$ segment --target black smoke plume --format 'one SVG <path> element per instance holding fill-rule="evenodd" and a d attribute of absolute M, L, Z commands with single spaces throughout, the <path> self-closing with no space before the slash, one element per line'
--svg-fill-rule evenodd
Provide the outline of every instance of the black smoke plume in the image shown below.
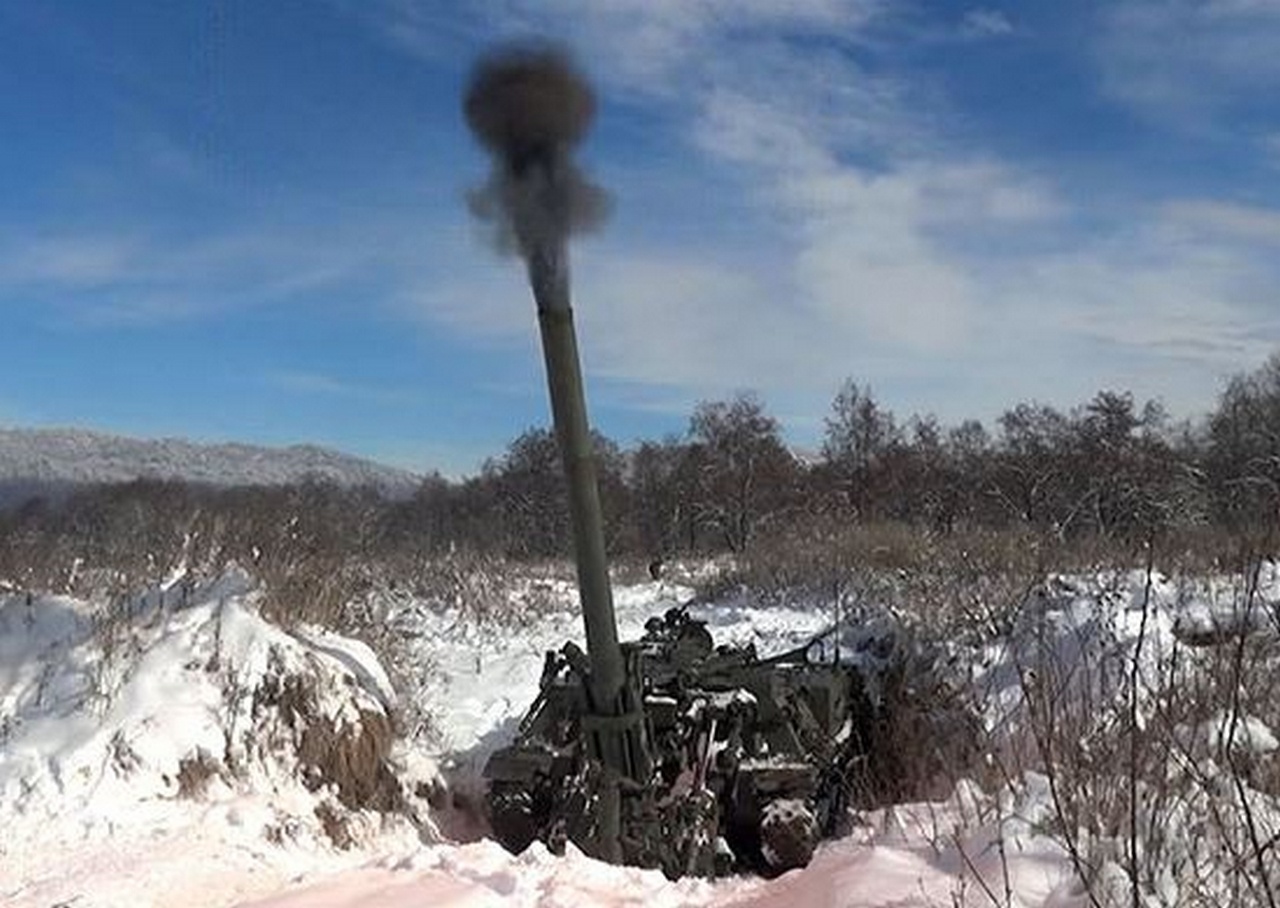
<path fill-rule="evenodd" d="M 585 176 L 573 159 L 573 151 L 586 134 L 595 116 L 595 93 L 565 51 L 551 44 L 509 46 L 479 60 L 464 97 L 464 112 L 469 127 L 492 157 L 493 169 L 487 183 L 468 194 L 469 207 L 476 216 L 493 227 L 495 244 L 503 252 L 519 252 L 526 260 L 561 249 L 570 235 L 591 231 L 602 224 L 610 210 L 607 193 Z"/>

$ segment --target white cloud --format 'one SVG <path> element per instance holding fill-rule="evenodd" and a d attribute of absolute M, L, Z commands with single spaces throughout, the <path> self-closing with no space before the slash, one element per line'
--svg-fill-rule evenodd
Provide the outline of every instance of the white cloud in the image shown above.
<path fill-rule="evenodd" d="M 972 330 L 980 296 L 966 264 L 948 249 L 948 235 L 953 231 L 1002 230 L 1059 216 L 1063 207 L 1050 190 L 990 160 L 920 156 L 881 166 L 860 166 L 842 161 L 822 128 L 814 128 L 802 105 L 783 106 L 721 93 L 713 98 L 699 128 L 701 146 L 750 170 L 752 184 L 761 185 L 796 239 L 793 264 L 799 306 L 806 306 L 822 320 L 821 330 L 905 350 L 934 351 L 966 343 Z"/>
<path fill-rule="evenodd" d="M 788 203 L 801 225 L 802 245 L 795 258 L 798 284 L 833 329 L 861 334 L 877 342 L 918 350 L 935 350 L 964 342 L 974 313 L 973 288 L 966 274 L 930 238 L 926 228 L 930 215 L 927 186 L 906 174 L 867 175 L 842 167 L 824 172 L 786 175 L 784 185 Z"/>
<path fill-rule="evenodd" d="M 673 249 L 627 250 L 594 247 L 579 251 L 574 262 L 575 317 L 583 338 L 583 358 L 591 372 L 604 378 L 665 388 L 725 388 L 743 381 L 737 365 L 745 361 L 758 367 L 772 349 L 788 349 L 782 328 L 785 307 L 772 297 L 762 277 L 751 269 Z M 510 260 L 501 268 L 487 260 L 480 269 L 460 268 L 465 278 L 424 289 L 410 298 L 419 315 L 488 341 L 529 343 L 536 331 L 535 308 L 520 265 Z M 759 330 L 768 323 L 774 330 Z"/>
<path fill-rule="evenodd" d="M 488 4 L 527 28 L 568 34 L 612 91 L 639 93 L 683 124 L 693 148 L 759 209 L 765 228 L 744 248 L 726 248 L 710 235 L 700 247 L 614 245 L 607 239 L 579 251 L 576 283 L 586 362 L 593 375 L 650 389 L 649 400 L 666 401 L 751 386 L 773 399 L 812 391 L 815 412 L 842 376 L 852 374 L 882 389 L 910 385 L 918 394 L 908 407 L 935 408 L 950 419 L 1031 397 L 1071 404 L 1108 385 L 1168 399 L 1174 407 L 1203 405 L 1222 373 L 1250 366 L 1280 340 L 1280 329 L 1265 302 L 1280 275 L 1254 247 L 1273 241 L 1273 214 L 1213 200 L 1177 201 L 1120 214 L 1065 195 L 1049 180 L 978 148 L 952 144 L 938 110 L 919 103 L 910 86 L 860 65 L 857 50 L 876 3 L 732 4 L 726 2 L 507 0 Z M 475 336 L 530 338 L 533 315 L 516 265 L 506 275 L 471 278 L 419 297 L 431 315 Z M 1127 3 L 1140 26 L 1148 4 Z M 707 196 L 704 216 L 715 217 L 717 198 Z M 1215 14 L 1228 19 L 1245 13 L 1224 6 Z"/>
<path fill-rule="evenodd" d="M 333 230 L 261 226 L 248 230 L 230 230 L 176 240 L 157 233 L 123 227 L 31 239 L 13 235 L 0 238 L 0 297 L 12 305 L 39 306 L 84 327 L 138 326 L 183 320 L 233 309 L 297 299 L 369 273 L 374 262 L 404 269 L 411 260 L 405 231 L 351 224 Z"/>
<path fill-rule="evenodd" d="M 1163 217 L 1170 228 L 1189 235 L 1247 242 L 1280 247 L 1280 210 L 1206 199 L 1170 201 L 1164 208 Z"/>
<path fill-rule="evenodd" d="M 1091 248 L 1039 262 L 1024 275 L 1024 291 L 1048 320 L 1049 326 L 1067 336 L 1076 335 L 1105 342 L 1121 350 L 1165 357 L 1204 367 L 1231 370 L 1264 357 L 1280 339 L 1276 324 L 1268 329 L 1266 313 L 1256 307 L 1249 278 L 1237 271 L 1243 264 L 1237 256 L 1221 248 L 1194 252 L 1167 246 L 1151 235 L 1107 248 Z"/>
<path fill-rule="evenodd" d="M 1208 0 L 1204 5 L 1208 14 L 1215 17 L 1240 15 L 1265 14 L 1280 15 L 1280 0 Z"/>
<path fill-rule="evenodd" d="M 1005 36 L 1011 34 L 1015 31 L 1014 25 L 1006 14 L 998 10 L 983 8 L 975 8 L 966 12 L 961 22 L 960 28 L 961 36 L 969 38 L 979 38 Z"/>
<path fill-rule="evenodd" d="M 752 269 L 672 251 L 637 255 L 615 251 L 585 258 L 580 272 L 581 300 L 578 317 L 587 343 L 584 359 L 593 372 L 610 379 L 642 382 L 660 387 L 708 390 L 745 384 L 741 366 L 747 362 L 761 376 L 775 382 L 783 369 L 792 368 L 790 338 L 799 326 L 790 322 L 788 306 L 772 294 L 764 276 Z"/>
<path fill-rule="evenodd" d="M 744 39 L 833 32 L 852 35 L 887 3 L 883 0 L 594 0 L 474 0 L 465 11 L 430 0 L 382 0 L 357 6 L 347 0 L 330 0 L 373 22 L 384 34 L 413 53 L 430 58 L 452 57 L 497 39 L 552 35 L 569 43 L 592 62 L 599 77 L 615 88 L 652 93 L 683 91 L 699 87 L 679 84 L 684 79 L 699 76 L 698 69 L 714 62 L 708 48 L 731 46 Z"/>
<path fill-rule="evenodd" d="M 1280 90 L 1280 3 L 1272 0 L 1126 0 L 1107 6 L 1096 56 L 1107 92 L 1145 113 L 1194 131 L 1214 128 L 1235 109 Z"/>
<path fill-rule="evenodd" d="M 115 282 L 133 269 L 140 251 L 139 240 L 99 235 L 68 235 L 33 239 L 14 237 L 0 247 L 0 284 L 23 285 L 54 284 L 69 288 L 87 288 Z"/>

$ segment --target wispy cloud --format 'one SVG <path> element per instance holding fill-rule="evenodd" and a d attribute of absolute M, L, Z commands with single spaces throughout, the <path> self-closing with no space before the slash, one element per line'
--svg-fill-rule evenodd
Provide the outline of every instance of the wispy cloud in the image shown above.
<path fill-rule="evenodd" d="M 1275 167 L 1280 168 L 1280 131 L 1267 134 L 1258 141 L 1263 153 Z"/>
<path fill-rule="evenodd" d="M 773 39 L 800 34 L 834 33 L 852 36 L 887 5 L 884 0 L 608 0 L 594 3 L 581 0 L 475 0 L 465 12 L 427 0 L 377 0 L 357 6 L 345 0 L 330 1 L 371 23 L 399 46 L 428 59 L 452 58 L 470 52 L 476 44 L 502 38 L 555 35 L 569 41 L 590 58 L 609 63 L 598 72 L 612 87 L 630 91 L 669 94 L 680 88 L 673 79 L 696 74 L 701 67 L 716 64 L 718 54 L 708 54 L 709 48 L 723 49 L 743 40 Z"/>
<path fill-rule="evenodd" d="M 1144 113 L 1197 132 L 1216 127 L 1219 120 L 1263 97 L 1273 97 L 1280 88 L 1280 4 L 1270 0 L 1125 0 L 1105 7 L 1097 58 L 1106 91 Z"/>
<path fill-rule="evenodd" d="M 295 370 L 278 370 L 267 373 L 267 380 L 274 386 L 283 390 L 304 395 L 328 396 L 381 405 L 400 405 L 412 399 L 413 395 L 407 391 L 364 385 L 321 373 Z"/>
<path fill-rule="evenodd" d="M 963 414 L 973 398 L 1059 397 L 1115 384 L 1158 396 L 1176 361 L 1181 379 L 1165 392 L 1185 404 L 1203 404 L 1221 372 L 1250 365 L 1280 338 L 1259 294 L 1280 276 L 1256 246 L 1272 240 L 1273 213 L 1208 198 L 1141 205 L 1119 214 L 1062 191 L 1048 176 L 946 133 L 947 112 L 924 102 L 900 72 L 890 77 L 862 63 L 861 50 L 885 8 L 870 2 L 733 3 L 734 15 L 720 2 L 504 1 L 484 4 L 494 29 L 568 34 L 610 88 L 644 95 L 673 113 L 702 159 L 760 210 L 764 226 L 746 248 L 728 249 L 709 237 L 702 248 L 593 246 L 581 251 L 577 286 L 592 305 L 580 309 L 589 366 L 597 375 L 650 387 L 664 401 L 677 392 L 753 386 L 772 396 L 833 385 L 845 374 L 927 388 L 941 410 Z M 1267 78 L 1271 61 L 1219 61 L 1217 55 L 1238 39 L 1249 56 L 1257 50 L 1236 20 L 1271 16 L 1271 6 L 1210 4 L 1208 13 L 1179 0 L 1163 18 L 1152 3 L 1128 2 L 1108 22 L 1130 38 L 1112 63 L 1112 92 L 1123 93 L 1126 76 L 1167 78 L 1153 51 L 1202 18 L 1223 32 L 1189 53 L 1229 84 Z M 432 316 L 490 337 L 528 333 L 528 312 L 511 304 L 513 281 L 473 277 L 424 297 Z M 1007 34 L 1008 20 L 978 8 L 965 21 L 989 34 Z"/>
<path fill-rule="evenodd" d="M 1044 259 L 1025 271 L 1023 291 L 1038 297 L 1041 310 L 1060 331 L 1108 342 L 1117 348 L 1169 357 L 1227 371 L 1262 358 L 1280 342 L 1280 324 L 1260 293 L 1280 276 L 1280 269 L 1268 270 L 1228 242 L 1207 242 L 1201 238 L 1175 239 L 1179 226 L 1157 220 L 1134 236 L 1087 246 L 1074 252 Z"/>
<path fill-rule="evenodd" d="M 1015 28 L 1012 22 L 1004 12 L 997 10 L 985 8 L 975 8 L 967 11 L 961 20 L 960 29 L 961 36 L 974 39 L 1005 36 L 1014 33 Z"/>
<path fill-rule="evenodd" d="M 156 176 L 188 183 L 199 182 L 207 177 L 207 166 L 194 151 L 159 128 L 151 127 L 138 130 L 133 137 L 133 153 L 148 173 Z"/>
<path fill-rule="evenodd" d="M 144 329 L 199 318 L 209 314 L 211 306 L 179 292 L 159 292 L 141 288 L 113 290 L 108 292 L 80 295 L 73 301 L 58 301 L 53 304 L 64 314 L 62 324 L 69 324 L 79 329 Z"/>
<path fill-rule="evenodd" d="M 328 229 L 281 227 L 229 228 L 176 240 L 142 229 L 122 227 L 95 232 L 30 238 L 17 236 L 0 237 L 0 296 L 9 306 L 34 305 L 58 313 L 62 321 L 84 327 L 144 326 L 193 319 L 235 309 L 297 300 L 375 274 L 374 264 L 402 271 L 412 262 L 408 231 L 366 225 Z"/>
<path fill-rule="evenodd" d="M 0 284 L 14 286 L 53 285 L 69 289 L 90 288 L 114 283 L 132 270 L 140 252 L 140 242 L 136 239 L 126 239 L 116 235 L 67 235 L 34 239 L 14 238 L 0 246 Z"/>
<path fill-rule="evenodd" d="M 1164 208 L 1163 217 L 1169 227 L 1194 238 L 1206 238 L 1229 241 L 1239 241 L 1280 248 L 1280 210 L 1208 199 L 1170 201 Z"/>
<path fill-rule="evenodd" d="M 775 382 L 790 364 L 791 345 L 777 340 L 788 336 L 788 328 L 803 335 L 805 326 L 789 323 L 790 308 L 779 303 L 765 275 L 754 269 L 668 250 L 644 252 L 614 250 L 585 258 L 581 272 L 582 296 L 592 304 L 581 309 L 581 325 L 590 343 L 586 356 L 591 371 L 612 379 L 634 381 L 666 389 L 712 390 L 743 384 L 742 363 L 750 363 L 760 377 Z"/>

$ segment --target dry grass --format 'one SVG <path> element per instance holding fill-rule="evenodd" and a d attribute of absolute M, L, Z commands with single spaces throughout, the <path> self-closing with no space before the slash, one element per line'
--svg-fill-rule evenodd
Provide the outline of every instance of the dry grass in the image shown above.
<path fill-rule="evenodd" d="M 1126 879 L 1125 903 L 1200 906 L 1273 906 L 1280 869 L 1274 849 L 1280 835 L 1280 819 L 1275 810 L 1276 755 L 1262 755 L 1245 745 L 1249 723 L 1256 719 L 1273 729 L 1280 718 L 1280 646 L 1272 630 L 1221 636 L 1212 645 L 1195 647 L 1155 640 L 1155 608 L 1148 595 L 1143 597 L 1138 637 L 1108 640 L 1105 634 L 1064 641 L 1046 621 L 1045 602 L 1030 599 L 1019 638 L 1030 642 L 1016 653 L 1023 709 L 989 741 L 994 762 L 1008 783 L 1016 786 L 1028 770 L 1044 774 L 1052 792 L 1053 816 L 1048 829 L 1066 846 L 1093 906 L 1109 904 L 1116 898 L 1115 879 Z M 1240 589 L 1239 607 L 1250 611 L 1259 605 L 1247 582 Z"/>
<path fill-rule="evenodd" d="M 385 812 L 397 811 L 403 807 L 403 795 L 399 782 L 390 768 L 390 751 L 395 738 L 390 720 L 380 713 L 362 711 L 358 722 L 339 724 L 322 713 L 314 683 L 303 676 L 290 674 L 280 678 L 269 674 L 254 692 L 253 712 L 256 716 L 267 710 L 275 711 L 297 741 L 297 757 L 306 787 L 314 791 L 327 786 L 334 789 L 343 805 L 352 809 L 369 809 Z"/>

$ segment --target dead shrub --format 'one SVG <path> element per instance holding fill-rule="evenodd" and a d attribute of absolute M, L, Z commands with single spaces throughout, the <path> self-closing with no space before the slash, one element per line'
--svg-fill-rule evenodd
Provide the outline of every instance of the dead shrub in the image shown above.
<path fill-rule="evenodd" d="M 868 792 L 872 806 L 923 800 L 940 800 L 949 796 L 957 780 L 981 774 L 985 743 L 981 721 L 969 697 L 949 678 L 932 645 L 908 637 L 901 642 L 878 680 L 880 691 L 872 737 L 868 744 Z"/>
<path fill-rule="evenodd" d="M 198 750 L 192 755 L 185 757 L 180 761 L 177 775 L 178 797 L 186 799 L 196 799 L 203 796 L 207 790 L 210 782 L 214 777 L 220 775 L 222 768 L 220 763 L 203 750 Z"/>
<path fill-rule="evenodd" d="M 255 566 L 255 572 L 261 580 L 263 592 L 261 607 L 263 616 L 286 629 L 306 624 L 329 628 L 342 632 L 359 631 L 363 628 L 353 626 L 349 607 L 368 586 L 361 572 L 339 562 L 287 564 L 264 562 Z"/>
<path fill-rule="evenodd" d="M 336 787 L 341 804 L 352 809 L 370 809 L 382 812 L 391 812 L 403 808 L 403 795 L 398 781 L 388 764 L 393 737 L 391 724 L 383 714 L 362 710 L 358 723 L 340 728 L 327 718 L 312 719 L 304 728 L 298 750 L 298 757 L 308 776 L 317 785 L 326 784 Z"/>
<path fill-rule="evenodd" d="M 342 812 L 328 802 L 323 802 L 315 807 L 314 814 L 320 822 L 322 830 L 336 848 L 343 850 L 347 850 L 354 846 L 355 842 L 350 829 L 349 822 Z"/>
<path fill-rule="evenodd" d="M 1158 641 L 1149 560 L 1146 591 L 1135 606 L 1142 625 L 1135 639 L 1104 625 L 1064 631 L 1055 623 L 1053 594 L 1029 598 L 1020 637 L 1028 643 L 1016 656 L 1022 708 L 991 748 L 1007 778 L 1016 784 L 1028 769 L 1044 775 L 1052 800 L 1053 817 L 1048 829 L 1065 847 L 1092 905 L 1106 901 L 1101 883 L 1109 868 L 1122 870 L 1135 903 L 1160 895 L 1161 905 L 1274 905 L 1273 892 L 1280 870 L 1273 844 L 1280 840 L 1280 817 L 1263 799 L 1273 791 L 1276 754 L 1261 755 L 1251 740 L 1255 720 L 1272 729 L 1280 719 L 1280 644 L 1272 627 L 1253 633 L 1225 634 L 1189 647 L 1180 636 Z M 1246 617 L 1258 607 L 1256 587 L 1245 581 L 1236 594 Z M 1180 581 L 1193 589 L 1207 581 L 1193 577 Z"/>
<path fill-rule="evenodd" d="M 314 681 L 296 674 L 283 676 L 269 675 L 255 692 L 253 708 L 256 717 L 265 709 L 275 709 L 297 742 L 297 756 L 306 785 L 313 791 L 326 786 L 335 787 L 341 804 L 352 809 L 369 809 L 384 812 L 400 810 L 404 806 L 402 789 L 389 763 L 394 734 L 390 720 L 380 713 L 362 709 L 358 721 L 340 724 L 321 712 Z"/>

